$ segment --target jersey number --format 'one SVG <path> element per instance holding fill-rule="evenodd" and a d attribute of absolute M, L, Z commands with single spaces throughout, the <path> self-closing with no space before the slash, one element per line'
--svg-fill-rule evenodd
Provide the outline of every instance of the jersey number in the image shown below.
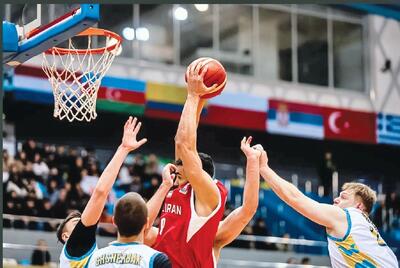
<path fill-rule="evenodd" d="M 165 218 L 162 218 L 160 224 L 160 230 L 159 234 L 162 235 L 163 230 L 165 226 L 166 220 Z"/>

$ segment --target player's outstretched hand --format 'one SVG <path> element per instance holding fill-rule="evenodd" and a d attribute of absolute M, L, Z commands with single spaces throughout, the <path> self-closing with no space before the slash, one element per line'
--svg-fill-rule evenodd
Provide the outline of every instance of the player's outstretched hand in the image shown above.
<path fill-rule="evenodd" d="M 268 166 L 268 157 L 266 152 L 263 148 L 261 154 L 261 155 L 259 159 L 260 163 L 259 161 L 260 169 L 263 168 L 267 168 Z"/>
<path fill-rule="evenodd" d="M 186 73 L 188 88 L 188 94 L 199 96 L 206 94 L 215 90 L 218 85 L 216 84 L 210 87 L 208 87 L 203 83 L 204 77 L 208 69 L 206 65 L 204 68 L 202 68 L 204 64 L 205 58 L 199 58 L 188 66 Z"/>
<path fill-rule="evenodd" d="M 252 140 L 252 138 L 251 136 L 247 138 L 245 136 L 241 141 L 241 145 L 240 147 L 247 159 L 252 158 L 259 159 L 260 155 L 261 155 L 261 151 L 256 148 L 257 145 L 251 147 L 250 144 Z"/>
<path fill-rule="evenodd" d="M 124 126 L 124 131 L 122 140 L 121 147 L 129 152 L 134 150 L 138 148 L 148 141 L 147 140 L 146 138 L 144 138 L 139 141 L 137 141 L 137 135 L 141 127 L 141 122 L 137 122 L 137 117 L 133 118 L 131 115 L 126 122 Z"/>
<path fill-rule="evenodd" d="M 170 163 L 163 168 L 162 175 L 162 184 L 170 188 L 173 186 L 174 182 L 174 180 L 176 176 L 175 171 L 176 173 L 177 168 L 176 166 Z"/>

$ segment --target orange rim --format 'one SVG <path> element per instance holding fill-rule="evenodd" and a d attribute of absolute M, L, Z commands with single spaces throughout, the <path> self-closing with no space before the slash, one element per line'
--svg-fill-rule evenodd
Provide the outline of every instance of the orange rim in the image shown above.
<path fill-rule="evenodd" d="M 106 47 L 90 49 L 69 49 L 65 48 L 53 47 L 49 49 L 44 53 L 48 54 L 52 54 L 54 52 L 55 52 L 62 55 L 73 54 L 87 54 L 88 52 L 92 54 L 101 54 L 105 52 L 105 51 L 109 51 L 110 52 L 117 48 L 122 42 L 122 38 L 117 34 L 113 32 L 107 30 L 96 28 L 88 28 L 82 32 L 77 35 L 78 36 L 103 36 L 112 38 L 118 41 L 114 44 Z"/>

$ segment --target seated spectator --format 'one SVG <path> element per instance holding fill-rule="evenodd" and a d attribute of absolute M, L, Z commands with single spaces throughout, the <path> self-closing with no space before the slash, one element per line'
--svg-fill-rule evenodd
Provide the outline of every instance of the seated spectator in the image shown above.
<path fill-rule="evenodd" d="M 68 183 L 66 183 L 66 188 L 68 191 L 67 196 L 67 200 L 68 208 L 74 210 L 83 211 L 84 208 L 88 201 L 90 197 L 87 193 L 83 191 L 82 187 L 78 184 L 72 185 Z"/>
<path fill-rule="evenodd" d="M 89 195 L 92 193 L 96 185 L 99 178 L 97 174 L 98 173 L 90 173 L 85 169 L 83 169 L 81 173 L 82 179 L 80 183 L 80 186 L 81 188 L 84 192 L 85 193 Z M 95 175 L 92 175 L 93 174 Z"/>
<path fill-rule="evenodd" d="M 28 198 L 25 204 L 23 215 L 31 216 L 34 217 L 38 217 L 39 215 L 39 208 L 38 210 L 39 205 L 35 198 Z M 33 230 L 37 230 L 38 228 L 38 222 L 34 220 L 28 222 L 28 229 Z"/>
<path fill-rule="evenodd" d="M 66 217 L 67 215 L 67 210 L 68 208 L 66 200 L 67 195 L 67 191 L 65 188 L 61 188 L 59 192 L 59 198 L 53 206 L 52 210 L 53 210 L 52 212 L 55 218 L 62 219 Z"/>
<path fill-rule="evenodd" d="M 33 139 L 29 138 L 22 146 L 22 150 L 26 153 L 26 156 L 27 160 L 33 162 L 36 153 L 40 153 L 39 147 L 38 149 L 36 143 Z"/>
<path fill-rule="evenodd" d="M 9 170 L 10 168 L 13 164 L 14 160 L 13 159 L 9 154 L 7 150 L 3 150 L 3 183 L 7 181 L 9 177 Z"/>
<path fill-rule="evenodd" d="M 253 225 L 253 229 L 254 235 L 263 236 L 267 236 L 269 235 L 265 222 L 262 218 L 257 218 L 254 227 Z M 257 249 L 263 249 L 276 250 L 276 248 L 275 244 L 259 241 L 257 241 L 255 246 L 256 246 Z"/>
<path fill-rule="evenodd" d="M 297 264 L 298 262 L 296 258 L 292 257 L 291 257 L 285 262 L 288 264 Z"/>
<path fill-rule="evenodd" d="M 49 199 L 48 198 L 44 198 L 42 202 L 40 209 L 39 207 L 39 212 L 38 216 L 40 217 L 49 218 L 53 218 L 54 216 L 53 210 L 52 209 L 52 205 Z M 46 231 L 53 231 L 55 230 L 54 226 L 49 223 L 51 222 L 44 222 L 43 229 Z"/>
<path fill-rule="evenodd" d="M 49 168 L 45 162 L 44 162 L 39 153 L 36 153 L 34 157 L 34 162 L 32 166 L 33 174 L 42 179 L 44 179 L 40 181 L 46 181 L 49 174 Z"/>
<path fill-rule="evenodd" d="M 136 154 L 133 160 L 133 175 L 140 176 L 138 177 L 143 177 L 144 175 L 145 166 L 145 162 L 142 155 L 140 154 Z"/>
<path fill-rule="evenodd" d="M 147 159 L 144 172 L 146 175 L 151 176 L 155 174 L 161 174 L 162 172 L 162 170 L 159 164 L 159 162 L 157 156 L 154 154 L 150 154 Z"/>
<path fill-rule="evenodd" d="M 287 244 L 279 244 L 279 242 L 276 246 L 279 250 L 284 251 L 293 251 L 293 245 Z M 290 234 L 286 233 L 287 234 L 284 234 L 282 238 L 290 238 Z"/>
<path fill-rule="evenodd" d="M 19 151 L 21 152 L 18 152 L 15 163 L 16 163 L 18 170 L 22 170 L 27 163 L 28 162 L 26 154 L 24 151 Z"/>
<path fill-rule="evenodd" d="M 129 168 L 125 165 L 123 165 L 120 170 L 116 184 L 118 187 L 126 192 L 128 192 L 130 191 L 130 187 L 133 181 L 133 179 L 129 171 Z"/>
<path fill-rule="evenodd" d="M 310 265 L 310 258 L 306 257 L 302 258 L 302 259 L 300 263 L 304 265 Z"/>
<path fill-rule="evenodd" d="M 48 181 L 47 191 L 49 200 L 50 200 L 51 205 L 54 205 L 58 199 L 59 197 L 59 193 L 57 180 L 56 179 L 52 179 Z"/>
<path fill-rule="evenodd" d="M 15 174 L 13 170 L 12 170 L 7 183 L 6 192 L 10 193 L 13 192 L 14 192 L 17 197 L 22 198 L 26 197 L 28 195 L 28 191 L 26 185 L 24 184 L 24 180 L 22 180 L 16 172 Z"/>
<path fill-rule="evenodd" d="M 41 266 L 48 265 L 50 261 L 51 257 L 49 252 L 48 249 L 47 243 L 45 240 L 41 239 L 39 240 L 38 240 L 36 249 L 33 252 L 31 258 L 31 264 L 34 265 Z"/>
<path fill-rule="evenodd" d="M 16 215 L 18 212 L 17 213 L 16 202 L 12 198 L 7 195 L 5 204 L 4 208 L 3 213 L 6 214 Z M 3 223 L 3 227 L 7 228 L 11 228 L 12 226 L 12 221 L 9 219 L 4 218 Z"/>
<path fill-rule="evenodd" d="M 68 177 L 68 181 L 73 184 L 80 183 L 82 179 L 82 170 L 84 169 L 83 166 L 83 161 L 82 157 L 78 157 L 80 156 L 76 157 L 74 162 L 73 163 L 70 168 L 69 176 Z"/>
<path fill-rule="evenodd" d="M 145 189 L 144 189 L 143 193 L 143 197 L 148 200 L 152 197 L 157 190 L 161 182 L 161 180 L 160 175 L 156 174 L 153 174 L 152 178 L 151 176 L 150 185 Z"/>

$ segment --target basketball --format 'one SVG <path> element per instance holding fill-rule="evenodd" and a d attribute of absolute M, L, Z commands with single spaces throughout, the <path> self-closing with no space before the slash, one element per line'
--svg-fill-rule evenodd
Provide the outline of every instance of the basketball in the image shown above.
<path fill-rule="evenodd" d="M 205 60 L 204 64 L 202 68 L 206 67 L 207 65 L 208 69 L 204 77 L 204 79 L 203 83 L 208 87 L 210 87 L 216 84 L 218 85 L 216 89 L 212 92 L 202 95 L 201 98 L 206 99 L 208 99 L 214 97 L 218 95 L 222 92 L 225 87 L 227 78 L 226 72 L 223 66 L 219 61 L 212 58 L 204 58 Z M 185 74 L 185 81 L 187 82 L 186 72 Z"/>

